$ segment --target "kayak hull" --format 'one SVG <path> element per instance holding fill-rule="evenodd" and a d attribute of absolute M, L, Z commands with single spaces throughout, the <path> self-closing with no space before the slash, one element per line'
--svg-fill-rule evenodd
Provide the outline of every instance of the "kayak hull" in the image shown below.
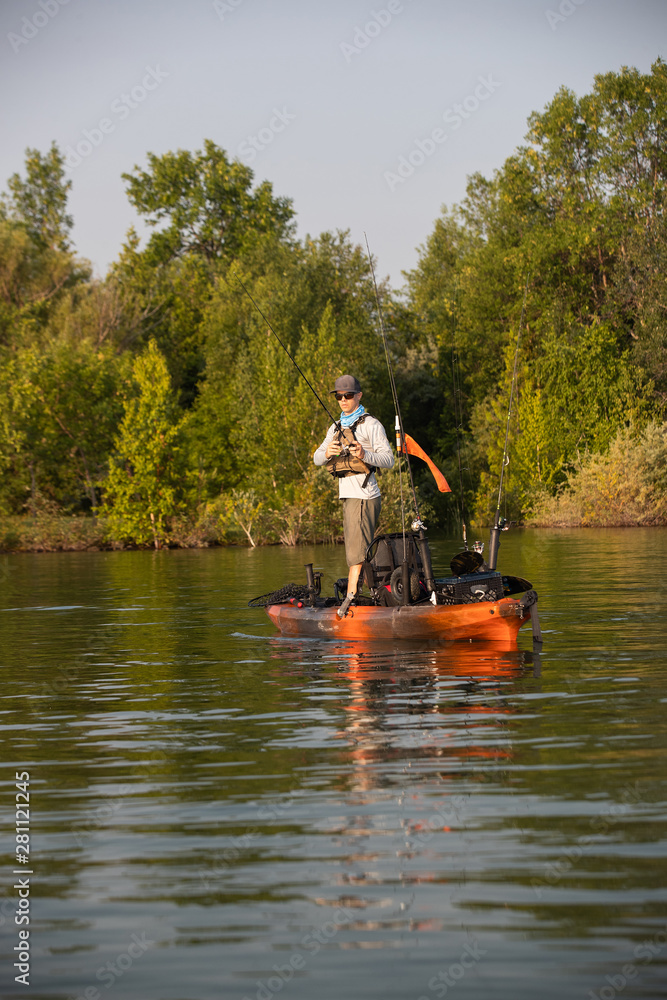
<path fill-rule="evenodd" d="M 454 605 L 433 605 L 429 603 L 395 607 L 365 606 L 351 606 L 344 618 L 338 618 L 336 607 L 313 607 L 284 604 L 269 605 L 266 610 L 274 625 L 285 635 L 295 637 L 307 637 L 334 638 L 353 641 L 360 640 L 420 640 L 441 641 L 464 640 L 505 641 L 515 640 L 521 626 L 530 618 L 530 611 L 513 598 L 503 598 L 496 602 L 485 602 Z"/>

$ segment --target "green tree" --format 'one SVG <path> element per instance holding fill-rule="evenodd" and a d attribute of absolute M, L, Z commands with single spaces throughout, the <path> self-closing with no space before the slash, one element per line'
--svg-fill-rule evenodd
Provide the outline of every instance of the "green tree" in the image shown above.
<path fill-rule="evenodd" d="M 167 362 L 182 404 L 188 409 L 194 403 L 205 368 L 202 322 L 219 274 L 225 271 L 231 262 L 254 251 L 266 242 L 273 246 L 292 242 L 293 214 L 290 199 L 274 196 L 271 184 L 265 181 L 253 187 L 253 171 L 238 160 L 234 160 L 208 139 L 203 149 L 193 152 L 181 150 L 160 155 L 148 154 L 148 166 L 124 175 L 129 201 L 154 231 L 143 250 L 135 233 L 131 230 L 120 257 L 112 271 L 113 278 L 119 282 L 132 314 L 145 317 L 124 342 L 143 343 L 154 337 Z"/>
<path fill-rule="evenodd" d="M 613 273 L 609 299 L 610 314 L 618 327 L 626 332 L 632 347 L 632 358 L 654 385 L 656 410 L 664 413 L 667 406 L 667 218 L 658 216 L 628 235 L 623 251 L 618 256 Z"/>
<path fill-rule="evenodd" d="M 38 496 L 46 486 L 55 440 L 39 401 L 35 377 L 39 367 L 39 357 L 35 351 L 25 351 L 19 361 L 13 357 L 7 359 L 0 370 L 0 494 L 3 513 L 22 513 L 25 505 L 34 515 Z"/>
<path fill-rule="evenodd" d="M 527 140 L 489 180 L 478 175 L 471 177 L 463 204 L 444 214 L 423 251 L 417 269 L 408 276 L 409 303 L 417 316 L 417 335 L 425 345 L 435 344 L 439 350 L 437 374 L 443 386 L 442 399 L 446 401 L 447 341 L 460 363 L 459 401 L 464 432 L 473 433 L 481 512 L 486 513 L 491 480 L 497 479 L 509 387 L 507 357 L 513 350 L 527 277 L 529 285 L 521 349 L 522 382 L 515 412 L 514 463 L 515 513 L 519 512 L 534 492 L 559 487 L 580 448 L 601 449 L 631 416 L 641 424 L 665 397 L 664 294 L 664 225 L 661 219 L 667 168 L 667 71 L 660 59 L 647 75 L 630 68 L 596 77 L 592 93 L 579 97 L 563 87 L 543 111 L 530 116 Z"/>
<path fill-rule="evenodd" d="M 71 181 L 64 179 L 64 158 L 54 143 L 45 155 L 34 149 L 27 149 L 25 178 L 15 173 L 8 181 L 9 191 L 0 198 L 0 347 L 7 346 L 13 349 L 33 343 L 44 343 L 48 336 L 45 332 L 51 317 L 61 298 L 71 289 L 88 279 L 90 272 L 88 263 L 76 259 L 70 247 L 69 236 L 72 220 L 66 210 Z"/>
<path fill-rule="evenodd" d="M 258 234 L 271 234 L 283 239 L 291 233 L 292 208 L 288 198 L 274 198 L 271 184 L 265 181 L 252 190 L 253 171 L 238 160 L 229 160 L 225 152 L 207 139 L 203 150 L 192 153 L 181 150 L 160 156 L 148 153 L 148 171 L 135 167 L 133 173 L 124 174 L 129 199 L 140 214 L 145 216 L 149 225 L 162 227 L 149 240 L 148 253 L 156 261 L 162 262 L 192 253 L 210 262 L 235 258 Z"/>
<path fill-rule="evenodd" d="M 25 347 L 9 357 L 0 371 L 0 464 L 2 471 L 0 494 L 6 512 L 20 512 L 28 496 L 28 507 L 33 511 L 39 494 L 63 508 L 97 507 L 99 482 L 104 473 L 122 411 L 125 359 L 95 351 L 86 344 L 65 344 L 54 341 L 43 350 Z"/>
<path fill-rule="evenodd" d="M 65 179 L 64 157 L 54 142 L 47 154 L 42 154 L 36 149 L 27 149 L 25 162 L 26 174 L 23 178 L 17 173 L 13 174 L 7 183 L 11 194 L 3 196 L 4 208 L 9 217 L 21 222 L 31 240 L 43 248 L 66 251 L 70 248 L 69 235 L 74 220 L 67 212 L 67 200 L 73 182 Z"/>
<path fill-rule="evenodd" d="M 258 490 L 289 489 L 309 472 L 313 450 L 325 434 L 328 418 L 231 272 L 226 280 L 219 279 L 204 321 L 206 378 L 187 426 L 192 466 L 202 469 L 212 490 L 250 484 Z M 265 243 L 233 269 L 322 398 L 331 401 L 329 393 L 336 375 L 351 369 L 364 382 L 365 400 L 379 418 L 386 419 L 388 388 L 381 342 L 377 330 L 368 261 L 346 233 L 324 234 L 316 240 L 307 238 L 302 245 L 290 246 Z"/>
<path fill-rule="evenodd" d="M 648 409 L 642 375 L 631 363 L 629 350 L 618 347 L 621 336 L 607 324 L 601 323 L 581 331 L 575 329 L 569 339 L 552 335 L 544 337 L 541 353 L 536 361 L 520 366 L 511 414 L 509 448 L 510 460 L 505 472 L 505 490 L 508 516 L 518 518 L 547 493 L 554 493 L 565 481 L 582 454 L 605 452 L 618 430 L 630 421 L 640 426 L 646 421 Z M 481 403 L 472 418 L 477 444 L 483 451 L 487 463 L 481 476 L 477 499 L 477 517 L 489 519 L 495 510 L 502 459 L 514 355 L 513 344 L 507 351 L 505 375 L 496 396 Z"/>
<path fill-rule="evenodd" d="M 624 525 L 667 525 L 667 424 L 651 420 L 640 434 L 632 425 L 620 429 L 604 452 L 584 454 L 569 474 L 567 484 L 556 495 L 539 498 L 530 514 L 530 523 L 541 525 L 611 526 Z"/>
<path fill-rule="evenodd" d="M 183 510 L 185 497 L 184 476 L 179 448 L 180 440 L 180 421 L 174 406 L 170 379 L 165 360 L 152 340 L 144 351 L 136 358 L 133 367 L 133 377 L 137 392 L 127 400 L 108 475 L 105 482 L 104 505 L 108 518 L 111 536 L 119 540 L 152 545 L 158 549 L 169 541 L 171 521 Z"/>

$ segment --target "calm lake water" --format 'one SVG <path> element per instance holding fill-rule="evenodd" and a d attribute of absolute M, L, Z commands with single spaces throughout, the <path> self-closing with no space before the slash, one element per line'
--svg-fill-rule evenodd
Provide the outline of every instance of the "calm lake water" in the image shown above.
<path fill-rule="evenodd" d="M 499 567 L 533 581 L 546 642 L 536 657 L 527 626 L 513 650 L 478 645 L 374 647 L 332 641 L 285 641 L 247 600 L 291 581 L 304 582 L 304 562 L 324 569 L 327 593 L 344 568 L 343 548 L 296 548 L 0 556 L 0 639 L 3 814 L 0 992 L 3 998 L 128 998 L 132 1000 L 436 1000 L 557 1000 L 667 997 L 666 783 L 667 635 L 666 534 L 665 530 L 513 531 L 502 536 Z M 14 860 L 14 787 L 16 771 L 30 773 L 30 864 Z M 18 942 L 19 878 L 29 879 L 30 987 L 14 981 Z M 432 544 L 440 576 L 459 544 L 441 539 Z"/>

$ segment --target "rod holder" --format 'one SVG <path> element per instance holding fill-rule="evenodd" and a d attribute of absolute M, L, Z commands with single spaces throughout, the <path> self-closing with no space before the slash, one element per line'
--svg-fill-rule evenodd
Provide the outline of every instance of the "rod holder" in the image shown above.
<path fill-rule="evenodd" d="M 308 600 L 309 606 L 313 607 L 315 604 L 317 596 L 319 596 L 321 585 L 321 578 L 322 574 L 318 571 L 317 573 L 313 572 L 313 563 L 304 564 L 306 569 L 307 585 L 309 593 Z"/>
<path fill-rule="evenodd" d="M 409 563 L 404 560 L 401 564 L 402 594 L 402 603 L 404 606 L 410 604 L 410 593 L 411 587 Z"/>
<path fill-rule="evenodd" d="M 416 540 L 424 571 L 425 582 L 428 589 L 432 594 L 435 590 L 435 580 L 432 565 L 430 547 L 423 528 L 419 530 Z"/>
<path fill-rule="evenodd" d="M 498 525 L 494 525 L 491 529 L 490 533 L 488 563 L 489 568 L 492 572 L 496 570 L 498 553 L 500 542 L 500 528 Z"/>
<path fill-rule="evenodd" d="M 500 544 L 500 532 L 505 529 L 506 522 L 505 518 L 500 517 L 497 511 L 494 523 L 490 531 L 489 550 L 489 556 L 487 562 L 490 571 L 496 571 L 497 565 L 498 552 Z"/>
<path fill-rule="evenodd" d="M 533 642 L 541 645 L 543 641 L 543 637 L 540 625 L 538 611 L 536 602 L 530 606 L 530 612 Z"/>

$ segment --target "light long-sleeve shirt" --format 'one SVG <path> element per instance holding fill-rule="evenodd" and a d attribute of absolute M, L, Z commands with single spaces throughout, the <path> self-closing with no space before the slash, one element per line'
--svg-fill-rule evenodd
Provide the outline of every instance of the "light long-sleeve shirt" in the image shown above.
<path fill-rule="evenodd" d="M 394 466 L 395 457 L 382 424 L 375 418 L 366 414 L 362 422 L 357 425 L 354 431 L 356 438 L 365 450 L 364 460 L 367 465 L 382 468 L 390 468 Z M 374 472 L 369 478 L 364 488 L 363 484 L 367 474 L 363 472 L 356 475 L 339 478 L 339 498 L 373 499 L 381 495 Z M 336 425 L 332 423 L 325 438 L 312 457 L 316 466 L 323 466 L 327 462 L 326 449 L 333 439 L 336 432 Z"/>

